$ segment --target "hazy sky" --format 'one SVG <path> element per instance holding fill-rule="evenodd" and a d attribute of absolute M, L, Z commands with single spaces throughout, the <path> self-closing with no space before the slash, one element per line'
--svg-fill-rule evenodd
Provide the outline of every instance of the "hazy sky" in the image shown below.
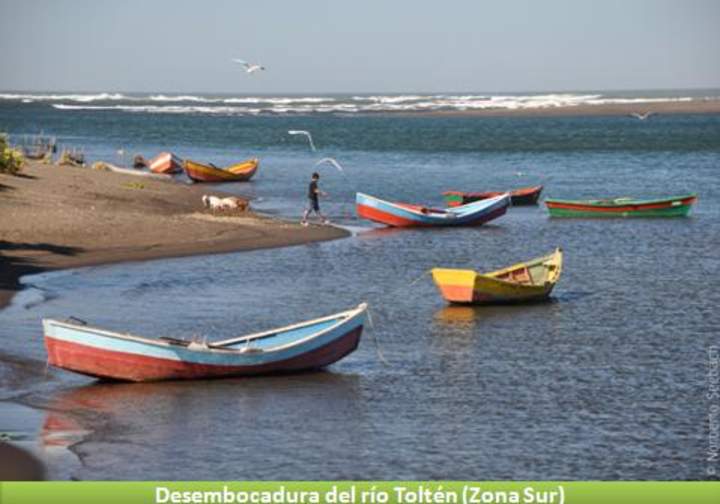
<path fill-rule="evenodd" d="M 113 0 L 0 0 L 0 90 L 47 90 L 278 93 L 341 92 L 498 91 L 720 87 L 720 0 L 494 0 L 415 0 L 189 1 Z M 230 59 L 234 57 L 260 62 L 269 68 L 265 73 L 248 75 Z"/>

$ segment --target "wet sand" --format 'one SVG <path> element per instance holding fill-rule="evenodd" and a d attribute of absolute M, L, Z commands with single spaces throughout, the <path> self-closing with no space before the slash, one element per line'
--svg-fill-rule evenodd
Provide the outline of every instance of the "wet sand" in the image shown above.
<path fill-rule="evenodd" d="M 212 212 L 203 208 L 200 197 L 204 194 L 222 194 L 203 184 L 191 185 L 84 168 L 60 166 L 29 162 L 18 177 L 0 174 L 0 296 L 0 308 L 6 305 L 21 286 L 18 279 L 22 276 L 50 270 L 112 263 L 286 246 L 339 238 L 349 235 L 345 230 L 328 226 L 310 226 L 306 228 L 296 224 L 247 212 Z"/>

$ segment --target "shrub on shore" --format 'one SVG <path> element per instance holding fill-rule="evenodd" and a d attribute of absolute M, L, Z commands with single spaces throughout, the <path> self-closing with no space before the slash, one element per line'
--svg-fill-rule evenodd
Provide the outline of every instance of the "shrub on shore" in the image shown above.
<path fill-rule="evenodd" d="M 0 173 L 5 173 L 14 174 L 20 171 L 25 161 L 23 154 L 18 150 L 11 147 L 8 143 L 7 134 L 0 134 Z"/>

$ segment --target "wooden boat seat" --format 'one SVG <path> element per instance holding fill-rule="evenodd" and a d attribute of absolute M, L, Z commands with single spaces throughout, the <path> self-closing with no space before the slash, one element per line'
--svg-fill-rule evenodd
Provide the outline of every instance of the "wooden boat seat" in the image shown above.
<path fill-rule="evenodd" d="M 533 280 L 527 267 L 523 267 L 516 270 L 511 271 L 497 277 L 499 279 L 514 283 L 521 284 L 533 284 Z"/>

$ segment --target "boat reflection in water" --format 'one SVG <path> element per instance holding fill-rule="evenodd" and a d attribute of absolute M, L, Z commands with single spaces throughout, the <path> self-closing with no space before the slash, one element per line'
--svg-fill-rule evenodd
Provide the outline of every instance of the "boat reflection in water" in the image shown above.
<path fill-rule="evenodd" d="M 449 305 L 443 307 L 435 313 L 435 321 L 442 325 L 451 325 L 457 327 L 465 326 L 469 328 L 475 326 L 479 317 L 481 317 L 482 308 L 470 306 L 465 306 Z"/>
<path fill-rule="evenodd" d="M 292 464 L 294 449 L 308 450 L 308 432 L 314 431 L 314 425 L 320 424 L 328 439 L 337 439 L 340 444 L 347 437 L 364 436 L 368 433 L 366 403 L 358 376 L 323 372 L 294 375 L 183 382 L 117 383 L 98 383 L 62 391 L 49 403 L 41 438 L 44 450 L 75 445 L 72 450 L 80 454 L 86 466 L 78 475 L 83 479 L 94 478 L 94 474 L 107 474 L 110 470 L 118 478 L 142 479 L 146 473 L 185 479 L 193 476 L 211 479 L 214 470 L 227 476 L 250 470 L 243 460 L 256 465 L 252 470 L 268 470 L 272 464 Z M 219 454 L 200 458 L 213 463 L 193 473 L 193 467 L 162 467 L 169 461 L 203 452 Z"/>

